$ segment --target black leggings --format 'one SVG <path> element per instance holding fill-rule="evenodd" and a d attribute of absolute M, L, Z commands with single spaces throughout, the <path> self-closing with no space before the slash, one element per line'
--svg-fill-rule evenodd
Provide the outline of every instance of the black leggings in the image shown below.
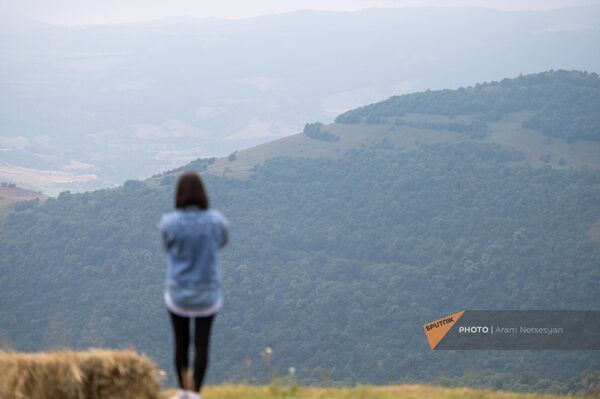
<path fill-rule="evenodd" d="M 215 316 L 203 317 L 194 318 L 195 322 L 195 342 L 194 376 L 195 390 L 199 392 L 202 386 L 206 369 L 208 364 L 208 351 L 211 327 Z M 188 358 L 188 353 L 190 342 L 190 318 L 186 317 L 182 317 L 169 312 L 174 332 L 175 354 L 175 365 L 180 388 L 184 389 L 183 378 L 183 370 L 188 368 L 189 363 Z"/>

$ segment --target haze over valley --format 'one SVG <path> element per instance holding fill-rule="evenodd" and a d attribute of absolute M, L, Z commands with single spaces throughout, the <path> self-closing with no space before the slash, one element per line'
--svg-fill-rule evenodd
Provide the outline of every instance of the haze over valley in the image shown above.
<path fill-rule="evenodd" d="M 600 70 L 599 32 L 600 6 L 551 10 L 510 12 L 479 8 L 430 8 L 376 9 L 348 12 L 305 11 L 237 20 L 216 19 L 172 18 L 138 23 L 63 27 L 9 15 L 0 17 L 0 180 L 14 182 L 22 187 L 53 195 L 65 190 L 78 191 L 119 185 L 126 180 L 144 178 L 198 158 L 224 155 L 302 131 L 306 122 L 322 121 L 327 124 L 346 110 L 395 95 L 430 89 L 452 88 L 552 69 Z"/>

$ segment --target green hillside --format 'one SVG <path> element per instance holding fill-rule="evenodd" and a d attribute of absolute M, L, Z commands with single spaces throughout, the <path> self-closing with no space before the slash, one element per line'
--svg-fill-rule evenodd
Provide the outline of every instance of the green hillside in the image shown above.
<path fill-rule="evenodd" d="M 425 92 L 393 97 L 388 100 L 349 111 L 337 117 L 335 122 L 344 123 L 378 123 L 392 119 L 397 125 L 438 128 L 465 133 L 474 137 L 483 137 L 486 133 L 486 122 L 497 121 L 512 113 L 526 111 L 531 113 L 522 126 L 538 130 L 550 136 L 562 138 L 571 141 L 577 139 L 600 140 L 600 113 L 600 79 L 596 73 L 589 74 L 573 71 L 555 71 L 522 76 L 514 79 L 504 79 L 499 82 L 486 83 L 456 90 L 429 91 Z M 452 118 L 458 116 L 471 115 L 471 120 L 465 121 L 457 120 L 441 123 L 434 121 L 423 121 L 417 122 L 403 119 L 409 113 L 439 114 Z"/>
<path fill-rule="evenodd" d="M 556 169 L 582 168 L 600 169 L 600 79 L 597 74 L 572 71 L 555 71 L 535 74 L 453 90 L 430 91 L 399 96 L 347 112 L 339 116 L 333 124 L 320 127 L 321 135 L 331 133 L 336 140 L 318 140 L 318 136 L 302 133 L 237 152 L 233 162 L 227 157 L 218 160 L 208 168 L 209 172 L 223 176 L 248 177 L 255 166 L 275 156 L 341 158 L 349 148 L 370 148 L 383 146 L 400 152 L 411 150 L 421 144 L 472 142 L 497 144 L 508 149 L 515 149 L 523 154 L 527 162 L 534 167 L 550 166 Z"/>
<path fill-rule="evenodd" d="M 419 382 L 555 392 L 575 392 L 600 369 L 600 359 L 595 352 L 517 352 L 497 351 L 431 352 L 421 331 L 421 324 L 463 309 L 560 309 L 599 308 L 600 242 L 591 239 L 590 230 L 600 217 L 600 172 L 585 163 L 599 154 L 593 140 L 568 142 L 522 126 L 524 114 L 513 113 L 487 123 L 485 135 L 403 124 L 337 124 L 318 127 L 332 135 L 298 135 L 241 152 L 228 158 L 197 161 L 185 167 L 204 171 L 212 203 L 230 218 L 232 242 L 222 255 L 226 303 L 216 322 L 209 380 L 263 382 L 295 366 L 297 380 L 304 384 L 390 384 Z M 66 193 L 42 203 L 16 203 L 0 229 L 0 287 L 2 291 L 0 335 L 18 350 L 37 350 L 50 347 L 135 346 L 171 373 L 170 334 L 161 295 L 165 264 L 156 227 L 160 214 L 170 209 L 178 170 L 155 176 L 146 182 L 130 181 L 117 190 L 101 190 L 77 195 Z M 580 78 L 594 75 L 554 73 L 564 86 L 577 90 Z M 266 346 L 274 348 L 273 361 L 266 369 L 260 355 Z M 462 121 L 475 120 L 475 115 L 454 116 Z M 544 137 L 537 147 L 530 144 L 536 135 Z M 435 123 L 449 116 L 437 115 L 426 123 Z M 538 159 L 552 148 L 550 160 Z M 510 137 L 528 144 L 511 145 Z M 411 120 L 422 118 L 424 107 Z"/>

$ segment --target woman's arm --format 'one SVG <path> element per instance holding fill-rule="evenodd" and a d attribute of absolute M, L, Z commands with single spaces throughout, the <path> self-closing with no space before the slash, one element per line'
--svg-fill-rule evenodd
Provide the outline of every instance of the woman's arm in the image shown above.
<path fill-rule="evenodd" d="M 168 227 L 169 216 L 168 214 L 164 214 L 161 218 L 157 226 L 161 232 L 163 247 L 167 251 L 171 245 L 173 241 L 173 237 L 172 232 L 171 234 Z"/>
<path fill-rule="evenodd" d="M 218 228 L 217 229 L 218 231 L 217 236 L 220 248 L 224 247 L 228 243 L 229 239 L 229 222 L 221 212 L 214 210 L 213 213 L 216 224 Z"/>

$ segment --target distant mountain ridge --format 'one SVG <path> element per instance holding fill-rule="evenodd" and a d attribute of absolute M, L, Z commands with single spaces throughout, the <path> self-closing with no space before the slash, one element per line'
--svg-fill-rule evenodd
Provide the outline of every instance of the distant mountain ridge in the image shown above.
<path fill-rule="evenodd" d="M 318 121 L 328 124 L 342 112 L 398 94 L 455 87 L 555 68 L 600 71 L 599 32 L 600 6 L 543 11 L 508 12 L 472 7 L 373 9 L 354 12 L 301 12 L 238 20 L 165 20 L 145 23 L 63 27 L 1 15 L 0 20 L 0 74 L 3 84 L 0 111 L 0 144 L 4 163 L 0 168 L 0 180 L 14 179 L 23 187 L 53 195 L 66 190 L 81 191 L 122 184 L 126 179 L 142 179 L 201 157 L 220 156 L 302 131 L 304 123 Z M 87 165 L 82 169 L 72 169 L 72 163 Z M 59 180 L 51 178 L 57 172 L 64 176 Z"/>

